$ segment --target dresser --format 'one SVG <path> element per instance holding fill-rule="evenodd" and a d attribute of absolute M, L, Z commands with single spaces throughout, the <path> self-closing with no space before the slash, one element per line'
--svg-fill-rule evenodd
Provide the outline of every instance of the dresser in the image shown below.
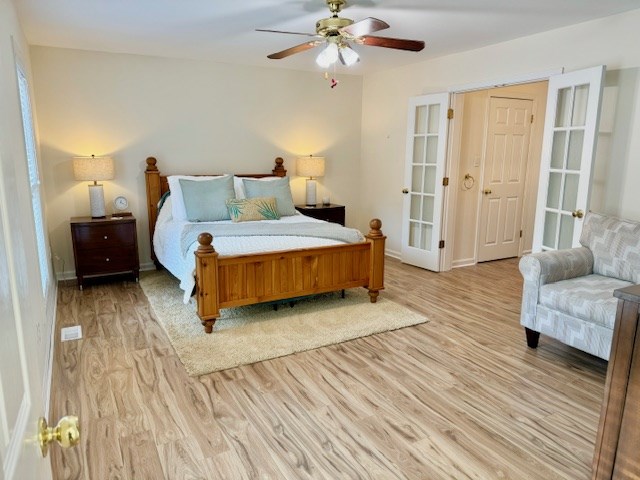
<path fill-rule="evenodd" d="M 345 206 L 342 205 L 332 204 L 327 205 L 319 204 L 314 206 L 300 205 L 295 206 L 296 210 L 305 215 L 313 218 L 326 221 L 340 224 L 344 226 L 345 224 Z"/>
<path fill-rule="evenodd" d="M 138 280 L 139 270 L 139 264 L 136 227 L 136 220 L 133 216 L 119 217 L 108 217 L 100 219 L 94 219 L 90 217 L 75 217 L 70 220 L 71 231 L 77 280 L 79 288 L 83 289 L 85 277 L 108 275 L 131 272 L 134 278 Z"/>
<path fill-rule="evenodd" d="M 605 386 L 605 392 L 601 412 L 593 463 L 593 480 L 628 479 L 640 479 L 640 325 L 639 321 L 640 309 L 640 284 L 613 291 L 615 296 L 619 299 Z"/>

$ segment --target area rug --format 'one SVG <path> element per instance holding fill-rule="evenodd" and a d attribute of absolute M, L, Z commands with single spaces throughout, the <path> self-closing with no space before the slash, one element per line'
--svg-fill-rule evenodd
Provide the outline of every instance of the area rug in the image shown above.
<path fill-rule="evenodd" d="M 263 304 L 221 310 L 221 317 L 217 320 L 212 334 L 206 334 L 197 316 L 194 303 L 184 304 L 177 280 L 165 271 L 148 272 L 140 278 L 140 284 L 160 325 L 164 328 L 177 354 L 189 375 L 196 376 L 343 342 L 357 338 L 426 322 L 427 318 L 385 298 L 383 291 L 375 304 L 370 303 L 367 291 L 363 288 L 348 289 L 343 300 L 339 292 L 298 299 L 292 309 L 287 302 L 275 310 L 273 304 Z"/>

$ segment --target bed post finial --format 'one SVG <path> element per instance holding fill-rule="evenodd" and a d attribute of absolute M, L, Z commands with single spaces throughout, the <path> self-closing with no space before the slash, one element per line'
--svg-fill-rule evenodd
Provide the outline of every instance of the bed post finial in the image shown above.
<path fill-rule="evenodd" d="M 154 157 L 147 157 L 146 162 L 147 166 L 146 168 L 146 172 L 154 172 L 158 171 L 158 169 L 156 165 L 158 160 Z"/>
<path fill-rule="evenodd" d="M 371 230 L 369 232 L 367 236 L 370 237 L 382 237 L 383 235 L 381 229 L 382 223 L 380 219 L 375 218 L 370 221 L 369 225 Z"/>
<path fill-rule="evenodd" d="M 274 160 L 276 165 L 272 171 L 273 175 L 280 177 L 282 177 L 286 176 L 286 174 L 287 170 L 285 169 L 283 165 L 284 161 L 282 157 L 278 157 Z"/>
<path fill-rule="evenodd" d="M 199 235 L 197 239 L 199 244 L 198 251 L 203 252 L 210 252 L 215 251 L 214 247 L 211 244 L 213 240 L 213 236 L 208 232 L 204 232 Z"/>

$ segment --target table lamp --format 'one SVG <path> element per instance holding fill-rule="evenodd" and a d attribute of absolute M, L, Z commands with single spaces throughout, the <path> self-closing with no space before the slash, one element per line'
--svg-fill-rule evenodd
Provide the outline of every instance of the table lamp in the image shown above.
<path fill-rule="evenodd" d="M 317 203 L 316 195 L 317 183 L 314 177 L 316 178 L 324 176 L 325 170 L 325 157 L 315 157 L 311 155 L 305 157 L 300 157 L 297 161 L 297 176 L 309 177 L 306 182 L 306 206 L 315 206 Z"/>
<path fill-rule="evenodd" d="M 82 181 L 93 181 L 93 185 L 89 185 L 90 202 L 91 214 L 92 218 L 106 218 L 104 196 L 103 189 L 103 185 L 96 183 L 100 180 L 110 180 L 114 178 L 114 163 L 112 157 L 97 157 L 93 155 L 89 157 L 73 157 L 73 170 L 75 180 Z"/>

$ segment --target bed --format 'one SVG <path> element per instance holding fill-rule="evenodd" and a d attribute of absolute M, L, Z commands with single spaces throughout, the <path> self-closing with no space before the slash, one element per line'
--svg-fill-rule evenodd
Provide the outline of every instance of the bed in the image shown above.
<path fill-rule="evenodd" d="M 181 286 L 190 298 L 193 285 L 196 293 L 197 312 L 206 333 L 211 333 L 221 309 L 272 301 L 285 300 L 309 295 L 360 287 L 368 288 L 371 303 L 375 303 L 380 292 L 384 287 L 384 250 L 386 237 L 382 234 L 380 219 L 371 220 L 369 233 L 353 243 L 323 238 L 302 237 L 281 242 L 275 239 L 273 244 L 262 245 L 257 248 L 242 248 L 245 239 L 222 233 L 214 239 L 212 232 L 225 232 L 227 222 L 200 223 L 196 225 L 178 225 L 167 220 L 166 205 L 160 209 L 161 201 L 169 190 L 168 176 L 160 174 L 155 157 L 148 157 L 145 172 L 151 255 L 158 268 L 164 266 L 181 281 Z M 189 262 L 188 256 L 193 255 L 194 264 L 186 269 L 172 260 L 171 237 L 186 229 L 190 235 L 197 235 L 197 241 L 185 249 L 191 238 L 183 233 L 180 248 L 187 252 L 184 260 Z M 330 225 L 309 225 L 310 222 L 324 223 L 299 214 L 277 220 L 260 222 L 265 230 L 273 223 L 292 223 L 298 229 L 331 229 Z M 270 174 L 235 174 L 237 178 L 268 180 L 286 176 L 283 159 L 278 157 Z"/>

